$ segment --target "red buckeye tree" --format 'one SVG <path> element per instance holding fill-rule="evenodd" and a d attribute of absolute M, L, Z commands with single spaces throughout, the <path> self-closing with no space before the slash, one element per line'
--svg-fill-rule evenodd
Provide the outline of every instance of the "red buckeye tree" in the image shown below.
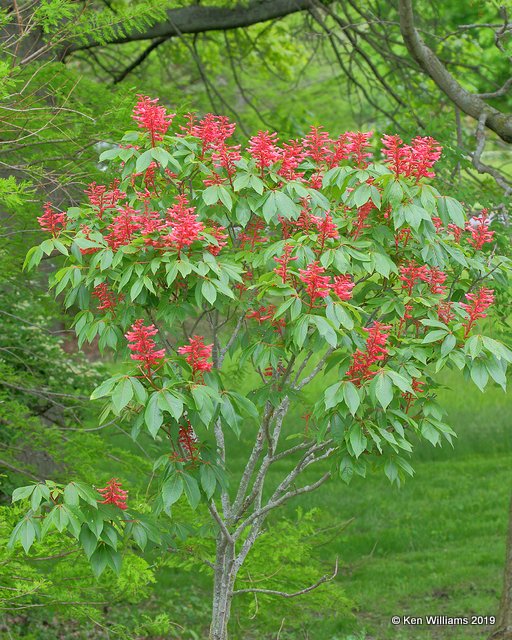
<path fill-rule="evenodd" d="M 506 259 L 492 253 L 493 234 L 485 211 L 467 223 L 463 206 L 431 185 L 441 149 L 434 139 L 417 137 L 406 145 L 396 136 L 383 136 L 380 153 L 371 152 L 371 133 L 348 132 L 335 139 L 317 126 L 303 139 L 280 143 L 275 133 L 258 132 L 245 149 L 229 142 L 236 126 L 218 115 L 174 117 L 154 100 L 141 96 L 133 113 L 138 126 L 99 158 L 111 163 L 118 176 L 109 186 L 90 184 L 84 205 L 62 212 L 47 204 L 39 224 L 53 236 L 29 251 L 26 265 L 32 269 L 44 255 L 64 254 L 64 265 L 51 275 L 51 286 L 76 313 L 74 324 L 80 345 L 97 337 L 100 348 L 124 354 L 131 366 L 104 382 L 91 396 L 104 402 L 100 425 L 113 416 L 130 424 L 132 439 L 151 437 L 156 481 L 150 483 L 151 516 L 136 510 L 118 477 L 98 491 L 79 481 L 62 486 L 50 481 L 16 489 L 13 500 L 29 499 L 31 508 L 13 533 L 12 542 L 21 541 L 26 551 L 53 526 L 78 541 L 98 575 L 108 566 L 118 571 L 126 544 L 166 548 L 173 535 L 173 504 L 182 498 L 208 511 L 217 529 L 210 639 L 226 639 L 232 601 L 237 594 L 237 575 L 270 513 L 295 497 L 316 490 L 329 480 L 345 480 L 380 467 L 393 483 L 413 472 L 408 459 L 416 443 L 424 438 L 436 446 L 454 435 L 436 401 L 434 375 L 447 367 L 463 371 L 482 390 L 490 379 L 505 387 L 505 371 L 512 354 L 502 344 L 478 332 L 478 323 L 493 302 L 493 280 L 505 278 Z M 230 460 L 241 432 L 254 438 L 242 474 L 232 471 Z M 330 372 L 324 394 L 311 401 L 307 385 Z M 267 479 L 276 462 L 288 466 L 277 485 Z M 307 412 L 307 425 L 288 418 L 296 405 Z M 237 373 L 243 374 L 247 386 L 242 394 Z"/>

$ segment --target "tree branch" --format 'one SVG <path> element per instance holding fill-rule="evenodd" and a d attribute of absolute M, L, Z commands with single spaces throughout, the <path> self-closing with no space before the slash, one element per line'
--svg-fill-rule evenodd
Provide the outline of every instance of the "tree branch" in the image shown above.
<path fill-rule="evenodd" d="M 338 558 L 336 558 L 334 571 L 331 575 L 327 574 L 321 577 L 317 582 L 310 586 L 294 593 L 289 593 L 275 590 L 259 588 L 250 588 L 237 590 L 233 591 L 233 595 L 238 595 L 246 593 L 257 593 L 280 596 L 286 598 L 293 598 L 307 593 L 317 588 L 323 583 L 331 581 L 336 578 L 338 571 Z"/>
<path fill-rule="evenodd" d="M 486 113 L 485 125 L 506 142 L 512 143 L 512 116 L 503 113 L 487 104 L 481 97 L 466 90 L 461 85 L 451 74 L 436 55 L 425 43 L 419 34 L 415 26 L 412 0 L 399 0 L 399 9 L 400 27 L 404 42 L 409 52 L 417 62 L 422 70 L 428 74 L 442 92 L 465 113 L 478 120 Z"/>

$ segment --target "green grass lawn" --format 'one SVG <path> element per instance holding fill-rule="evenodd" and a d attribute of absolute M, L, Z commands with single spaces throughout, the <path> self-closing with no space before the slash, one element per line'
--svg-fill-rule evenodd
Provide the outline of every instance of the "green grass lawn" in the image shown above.
<path fill-rule="evenodd" d="M 449 421 L 458 433 L 454 448 L 433 449 L 423 445 L 415 457 L 416 476 L 399 489 L 390 486 L 383 476 L 355 480 L 348 488 L 332 483 L 318 496 L 309 495 L 301 502 L 306 506 L 319 505 L 330 518 L 355 519 L 341 538 L 321 549 L 324 557 L 339 555 L 343 562 L 340 581 L 348 594 L 358 605 L 357 619 L 359 628 L 366 631 L 366 638 L 384 639 L 389 638 L 484 638 L 486 634 L 481 627 L 394 627 L 389 623 L 392 615 L 444 615 L 449 616 L 496 615 L 501 589 L 501 574 L 504 555 L 508 507 L 512 484 L 512 429 L 511 418 L 512 398 L 494 387 L 482 394 L 471 385 L 453 377 L 450 381 L 454 389 L 442 391 L 442 400 L 449 413 Z"/>

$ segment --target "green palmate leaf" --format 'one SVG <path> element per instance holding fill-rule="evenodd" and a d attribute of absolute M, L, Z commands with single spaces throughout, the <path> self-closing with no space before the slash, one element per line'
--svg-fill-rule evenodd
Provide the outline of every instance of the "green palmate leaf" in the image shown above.
<path fill-rule="evenodd" d="M 83 524 L 80 531 L 79 540 L 80 544 L 81 544 L 88 559 L 92 556 L 97 546 L 97 538 L 93 532 L 89 528 L 86 524 Z"/>
<path fill-rule="evenodd" d="M 31 496 L 33 492 L 38 485 L 36 484 L 20 487 L 13 490 L 12 497 L 12 501 L 13 503 L 17 501 L 25 499 Z"/>

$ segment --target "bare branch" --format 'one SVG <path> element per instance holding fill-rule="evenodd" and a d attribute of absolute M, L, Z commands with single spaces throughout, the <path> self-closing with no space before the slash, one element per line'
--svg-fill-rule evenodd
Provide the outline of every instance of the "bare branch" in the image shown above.
<path fill-rule="evenodd" d="M 332 574 L 327 574 L 323 576 L 314 584 L 299 591 L 293 593 L 289 593 L 275 590 L 258 588 L 251 588 L 235 590 L 232 595 L 238 595 L 246 593 L 257 593 L 280 596 L 286 598 L 293 598 L 310 592 L 319 587 L 319 586 L 336 578 L 338 571 L 338 558 L 336 558 L 334 570 Z"/>

